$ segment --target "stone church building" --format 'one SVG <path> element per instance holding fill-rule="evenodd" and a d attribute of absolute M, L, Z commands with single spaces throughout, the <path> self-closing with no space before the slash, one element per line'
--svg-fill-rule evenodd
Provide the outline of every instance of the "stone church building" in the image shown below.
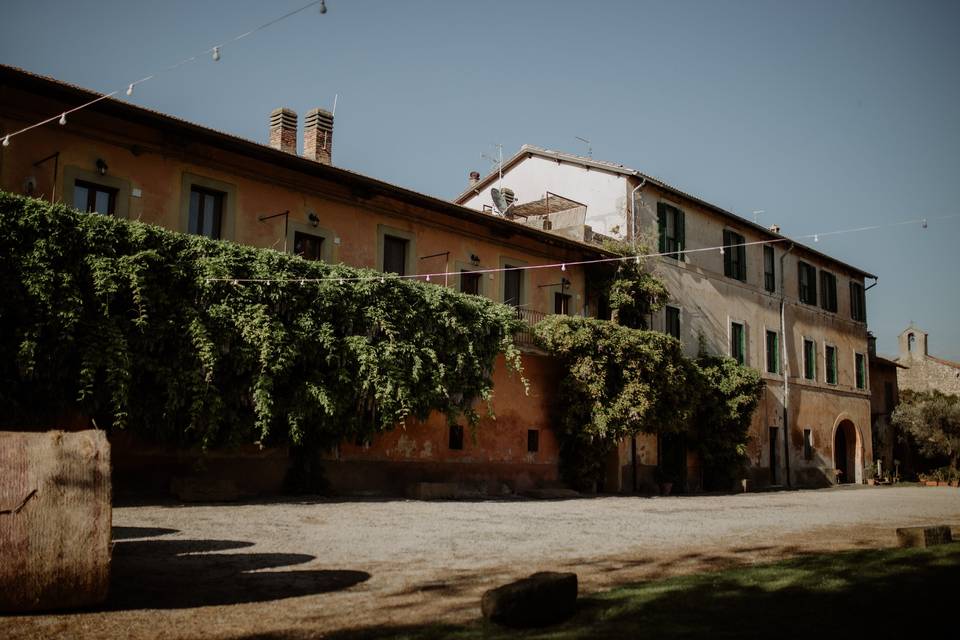
<path fill-rule="evenodd" d="M 929 354 L 928 345 L 928 333 L 911 323 L 899 336 L 899 355 L 896 362 L 903 367 L 897 369 L 897 383 L 900 390 L 927 391 L 935 390 L 947 394 L 960 394 L 960 363 L 936 357 Z"/>

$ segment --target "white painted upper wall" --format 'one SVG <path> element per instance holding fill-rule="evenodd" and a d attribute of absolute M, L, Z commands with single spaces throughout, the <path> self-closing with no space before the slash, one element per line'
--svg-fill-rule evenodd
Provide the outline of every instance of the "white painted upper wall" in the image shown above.
<path fill-rule="evenodd" d="M 599 233 L 621 238 L 625 236 L 629 194 L 625 176 L 565 162 L 558 163 L 553 160 L 534 155 L 523 159 L 504 173 L 502 187 L 512 189 L 516 194 L 518 204 L 542 199 L 547 191 L 587 205 L 586 224 Z M 484 205 L 493 206 L 490 188 L 498 186 L 495 180 L 478 194 L 471 197 L 462 204 L 467 207 L 482 210 Z"/>

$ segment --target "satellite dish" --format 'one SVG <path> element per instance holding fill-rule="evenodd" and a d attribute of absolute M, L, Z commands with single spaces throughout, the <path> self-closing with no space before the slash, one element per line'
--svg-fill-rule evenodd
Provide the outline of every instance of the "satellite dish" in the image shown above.
<path fill-rule="evenodd" d="M 506 215 L 507 211 L 513 206 L 513 202 L 516 198 L 510 189 L 505 189 L 501 191 L 495 187 L 490 190 L 490 196 L 493 200 L 493 205 L 501 215 Z"/>

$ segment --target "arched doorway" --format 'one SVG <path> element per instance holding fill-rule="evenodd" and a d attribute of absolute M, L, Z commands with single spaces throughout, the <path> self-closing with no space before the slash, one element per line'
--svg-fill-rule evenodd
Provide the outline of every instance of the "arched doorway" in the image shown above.
<path fill-rule="evenodd" d="M 840 472 L 837 478 L 837 483 L 851 483 L 857 481 L 858 471 L 857 467 L 858 449 L 858 436 L 856 428 L 850 420 L 844 419 L 837 425 L 834 436 L 834 468 Z"/>

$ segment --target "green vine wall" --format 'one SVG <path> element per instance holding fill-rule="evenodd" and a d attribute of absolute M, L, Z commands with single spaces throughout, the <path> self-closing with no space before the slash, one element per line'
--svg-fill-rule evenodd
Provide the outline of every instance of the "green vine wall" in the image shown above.
<path fill-rule="evenodd" d="M 345 438 L 361 441 L 410 419 L 424 420 L 433 410 L 477 424 L 476 402 L 491 399 L 493 362 L 502 352 L 511 366 L 519 370 L 519 355 L 511 340 L 517 325 L 512 308 L 437 286 L 392 278 L 338 282 L 237 285 L 208 278 L 346 278 L 374 274 L 366 270 L 308 261 L 278 252 L 171 232 L 157 227 L 72 210 L 62 206 L 0 192 L 0 420 L 10 427 L 48 426 L 67 413 L 94 417 L 102 428 L 128 429 L 148 438 L 179 445 L 217 446 L 251 442 L 329 445 Z"/>

